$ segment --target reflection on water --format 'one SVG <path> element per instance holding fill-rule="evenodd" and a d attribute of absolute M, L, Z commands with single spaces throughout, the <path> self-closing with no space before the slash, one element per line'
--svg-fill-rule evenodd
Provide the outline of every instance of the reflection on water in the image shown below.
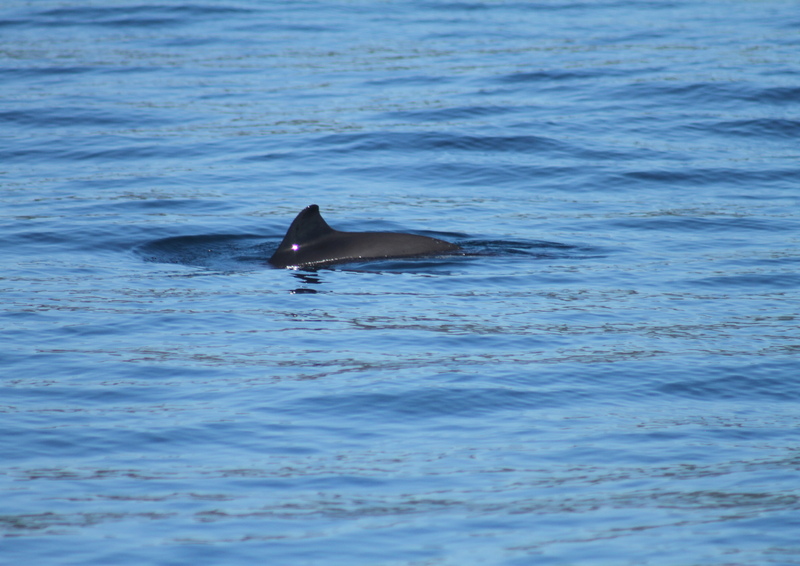
<path fill-rule="evenodd" d="M 319 291 L 308 286 L 315 285 L 320 285 L 322 282 L 322 278 L 315 273 L 306 273 L 298 271 L 293 271 L 292 275 L 296 278 L 303 284 L 307 286 L 298 288 L 289 291 L 293 294 L 309 294 L 318 293 Z"/>

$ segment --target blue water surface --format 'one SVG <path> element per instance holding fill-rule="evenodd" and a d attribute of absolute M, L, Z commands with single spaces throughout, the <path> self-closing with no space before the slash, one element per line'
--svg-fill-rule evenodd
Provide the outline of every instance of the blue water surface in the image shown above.
<path fill-rule="evenodd" d="M 73 565 L 210 564 L 418 565 L 711 565 L 800 564 L 800 15 L 795 1 L 301 1 L 211 0 L 196 2 L 7 0 L 0 9 L 0 252 L 1 420 L 0 451 L 0 563 Z M 408 231 L 459 243 L 464 254 L 344 264 L 314 271 L 272 268 L 267 262 L 296 213 L 315 202 L 333 227 L 353 231 Z"/>

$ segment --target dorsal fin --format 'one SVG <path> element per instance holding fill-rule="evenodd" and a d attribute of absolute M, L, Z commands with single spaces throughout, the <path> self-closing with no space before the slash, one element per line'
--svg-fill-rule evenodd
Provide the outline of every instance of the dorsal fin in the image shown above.
<path fill-rule="evenodd" d="M 408 257 L 448 253 L 460 250 L 460 246 L 445 241 L 420 235 L 392 232 L 343 232 L 332 229 L 321 216 L 318 205 L 310 205 L 300 212 L 293 221 L 278 248 L 268 261 L 275 267 L 303 268 L 355 261 Z"/>
<path fill-rule="evenodd" d="M 297 249 L 295 246 L 301 246 L 312 242 L 335 231 L 325 222 L 320 213 L 318 205 L 312 204 L 301 211 L 294 220 L 290 226 L 283 240 L 277 250 L 275 254 L 286 251 L 293 251 Z"/>

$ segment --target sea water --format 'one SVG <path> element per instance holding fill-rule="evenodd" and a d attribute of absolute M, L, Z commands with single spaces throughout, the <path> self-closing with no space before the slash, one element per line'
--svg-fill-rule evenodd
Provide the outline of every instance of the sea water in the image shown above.
<path fill-rule="evenodd" d="M 791 1 L 258 1 L 215 0 L 180 2 L 7 0 L 0 9 L 0 250 L 0 384 L 0 563 L 65 565 L 216 564 L 422 565 L 633 564 L 800 564 L 800 58 L 800 13 Z M 347 264 L 311 271 L 272 268 L 267 262 L 297 212 L 314 202 L 333 228 L 354 231 L 406 231 L 457 242 L 464 252 L 447 256 Z"/>

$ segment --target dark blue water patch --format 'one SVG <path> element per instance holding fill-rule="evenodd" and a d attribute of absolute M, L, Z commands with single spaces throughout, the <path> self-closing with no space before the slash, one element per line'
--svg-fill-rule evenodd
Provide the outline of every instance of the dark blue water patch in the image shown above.
<path fill-rule="evenodd" d="M 748 354 L 736 356 L 715 356 L 700 351 L 694 355 L 685 352 L 680 357 L 662 356 L 641 360 L 634 356 L 619 358 L 615 361 L 602 360 L 578 363 L 561 360 L 557 364 L 536 368 L 535 372 L 520 372 L 520 376 L 527 377 L 530 386 L 537 384 L 558 384 L 567 396 L 564 400 L 570 403 L 587 402 L 622 406 L 640 402 L 644 399 L 680 397 L 712 402 L 723 400 L 737 400 L 742 402 L 771 400 L 792 403 L 800 401 L 800 362 L 790 353 L 777 360 L 773 357 L 758 358 Z"/>
<path fill-rule="evenodd" d="M 11 28 L 18 28 L 27 24 L 28 20 L 24 18 L 0 18 L 0 28 L 8 27 Z"/>
<path fill-rule="evenodd" d="M 743 364 L 731 367 L 709 367 L 707 373 L 695 371 L 693 377 L 685 376 L 676 376 L 669 382 L 659 387 L 659 392 L 680 397 L 714 401 L 725 399 L 754 400 L 794 403 L 800 401 L 800 363 L 791 359 L 784 362 L 771 362 L 747 365 Z"/>
<path fill-rule="evenodd" d="M 618 179 L 609 182 L 607 170 L 616 176 L 618 171 L 614 164 L 618 157 L 623 157 L 626 152 L 584 150 L 575 146 L 574 151 L 560 153 L 558 157 L 534 152 L 512 162 L 478 155 L 476 159 L 470 159 L 467 151 L 462 156 L 450 151 L 438 153 L 421 162 L 412 155 L 388 151 L 374 157 L 348 155 L 346 150 L 336 148 L 329 154 L 327 148 L 316 151 L 293 150 L 245 156 L 237 160 L 244 162 L 258 161 L 275 162 L 276 171 L 282 174 L 301 175 L 305 178 L 316 176 L 329 176 L 333 170 L 350 178 L 364 179 L 378 181 L 395 180 L 407 187 L 409 183 L 428 189 L 445 190 L 444 195 L 454 194 L 458 187 L 481 187 L 493 192 L 502 188 L 530 194 L 535 191 L 554 190 L 573 192 L 593 191 L 610 186 L 617 188 L 639 188 L 633 183 L 621 184 Z M 587 158 L 597 163 L 586 164 Z"/>
<path fill-rule="evenodd" d="M 797 185 L 796 180 L 800 174 L 800 168 L 772 168 L 761 170 L 753 168 L 748 169 L 712 168 L 682 167 L 684 168 L 657 168 L 646 170 L 604 173 L 598 183 L 611 187 L 648 188 L 655 187 L 673 190 L 684 188 L 703 188 L 728 186 L 755 192 L 762 187 L 796 189 Z"/>
<path fill-rule="evenodd" d="M 334 25 L 329 25 L 305 23 L 272 22 L 271 22 L 268 29 L 272 30 L 276 30 L 314 34 L 334 32 L 338 32 L 343 31 L 341 27 Z"/>
<path fill-rule="evenodd" d="M 152 367 L 153 374 L 146 376 L 139 375 L 135 385 L 124 377 L 114 374 L 114 378 L 104 383 L 95 381 L 93 377 L 86 380 L 92 385 L 64 387 L 60 378 L 70 375 L 70 371 L 59 370 L 44 374 L 37 380 L 27 377 L 23 379 L 9 378 L 3 391 L 6 402 L 15 407 L 24 402 L 26 412 L 32 413 L 39 424 L 47 426 L 48 415 L 57 413 L 82 415 L 90 418 L 98 406 L 121 407 L 132 410 L 147 410 L 160 404 L 155 400 L 160 396 L 172 396 L 174 380 L 178 376 L 174 371 L 166 372 L 164 367 Z M 45 359 L 52 356 L 48 354 L 37 354 L 42 367 L 47 363 Z M 164 412 L 169 412 L 168 405 L 160 405 Z M 60 354 L 56 358 L 60 360 L 67 356 Z M 198 373 L 192 376 L 196 378 L 203 374 Z M 113 330 L 107 325 L 107 331 Z M 135 375 L 131 370 L 128 375 Z"/>
<path fill-rule="evenodd" d="M 720 290 L 724 289 L 741 291 L 749 289 L 756 293 L 775 290 L 791 290 L 800 288 L 800 274 L 792 273 L 751 273 L 749 274 L 741 274 L 723 275 L 691 280 L 689 285 L 703 287 L 709 287 Z"/>
<path fill-rule="evenodd" d="M 305 398 L 284 409 L 293 413 L 311 413 L 319 415 L 331 414 L 340 417 L 344 415 L 358 419 L 365 418 L 371 421 L 377 417 L 380 421 L 405 422 L 409 419 L 432 419 L 444 417 L 473 417 L 501 411 L 513 411 L 550 408 L 563 405 L 565 394 L 560 391 L 531 391 L 503 388 L 470 388 L 440 387 L 436 388 L 419 388 L 393 393 L 359 393 L 349 392 L 344 395 L 329 394 L 324 396 Z"/>
<path fill-rule="evenodd" d="M 218 199 L 184 198 L 177 197 L 173 198 L 164 198 L 133 195 L 126 195 L 126 197 L 109 202 L 104 202 L 99 205 L 95 202 L 88 203 L 83 209 L 79 206 L 74 209 L 76 213 L 97 214 L 102 210 L 104 214 L 114 214 L 118 213 L 127 214 L 136 211 L 147 213 L 165 213 L 201 215 L 219 214 L 236 209 L 238 204 Z M 107 190 L 114 190 L 113 186 Z"/>
<path fill-rule="evenodd" d="M 67 76 L 84 74 L 96 72 L 98 67 L 86 65 L 85 66 L 69 65 L 57 66 L 59 65 L 49 65 L 47 66 L 23 67 L 0 67 L 0 72 L 6 81 L 22 78 L 34 78 L 39 79 L 44 78 L 48 78 L 55 81 L 62 81 Z"/>
<path fill-rule="evenodd" d="M 369 133 L 347 134 L 334 134 L 299 143 L 296 148 L 248 156 L 246 160 L 312 160 L 317 163 L 324 158 L 336 163 L 341 162 L 341 156 L 356 158 L 357 154 L 365 152 L 398 155 L 426 152 L 438 154 L 478 153 L 487 155 L 508 153 L 529 155 L 540 161 L 557 158 L 605 161 L 616 161 L 632 158 L 630 151 L 619 151 L 611 149 L 597 149 L 559 140 L 553 137 L 526 135 L 496 136 L 488 135 L 460 135 L 442 132 L 406 132 L 384 131 Z"/>
<path fill-rule="evenodd" d="M 26 227 L 26 229 L 17 231 L 16 233 L 6 235 L 4 245 L 31 250 L 31 248 L 40 250 L 43 248 L 52 247 L 55 249 L 62 249 L 68 239 L 63 232 L 58 232 L 51 230 L 32 229 Z"/>
<path fill-rule="evenodd" d="M 539 12 L 543 13 L 552 12 L 573 11 L 582 15 L 597 10 L 612 9 L 616 7 L 629 9 L 630 5 L 623 0 L 607 0 L 594 2 L 577 1 L 549 2 L 545 1 L 523 2 L 504 2 L 500 3 L 490 2 L 451 1 L 447 2 L 421 2 L 417 4 L 422 8 L 435 11 L 460 12 L 508 11 L 513 14 L 524 14 L 528 12 Z M 676 2 L 668 1 L 650 0 L 642 4 L 648 9 L 672 9 L 676 8 Z"/>
<path fill-rule="evenodd" d="M 204 267 L 220 271 L 237 271 L 254 269 L 260 267 L 267 267 L 266 261 L 274 252 L 279 240 L 266 241 L 264 236 L 245 234 L 212 234 L 208 235 L 180 236 L 160 239 L 137 246 L 133 251 L 144 260 L 150 262 L 179 264 Z"/>
<path fill-rule="evenodd" d="M 122 108 L 110 108 L 62 106 L 57 108 L 48 107 L 0 112 L 0 124 L 6 123 L 20 126 L 40 128 L 84 126 L 102 127 L 107 126 L 130 127 L 134 125 L 139 126 L 156 124 L 161 125 L 168 122 L 169 118 L 160 115 L 156 116 L 153 112 L 143 112 Z"/>
<path fill-rule="evenodd" d="M 761 119 L 725 121 L 700 125 L 690 126 L 695 130 L 699 129 L 706 133 L 762 139 L 783 140 L 797 140 L 800 136 L 800 121 L 781 118 L 760 118 Z"/>
<path fill-rule="evenodd" d="M 255 10 L 229 5 L 216 6 L 211 4 L 183 4 L 174 6 L 151 4 L 139 4 L 141 5 L 67 7 L 45 10 L 27 15 L 26 20 L 28 24 L 45 27 L 96 26 L 120 28 L 125 27 L 168 27 L 187 26 L 199 19 L 209 19 L 232 14 L 250 14 Z"/>
<path fill-rule="evenodd" d="M 195 383 L 213 379 L 217 372 L 202 364 L 193 364 L 188 371 L 186 358 L 171 356 L 156 346 L 135 348 L 121 356 L 113 340 L 126 335 L 132 343 L 131 328 L 138 324 L 137 332 L 157 322 L 168 328 L 176 321 L 166 316 L 155 318 L 150 315 L 152 304 L 147 304 L 124 313 L 112 313 L 113 309 L 104 309 L 102 317 L 113 316 L 115 321 L 121 320 L 114 314 L 121 314 L 132 320 L 124 325 L 105 322 L 106 337 L 99 336 L 87 343 L 81 336 L 69 337 L 69 345 L 80 344 L 78 348 L 67 347 L 67 333 L 61 331 L 63 313 L 78 317 L 82 309 L 51 302 L 47 305 L 30 304 L 24 307 L 41 319 L 40 327 L 48 330 L 36 333 L 37 346 L 34 353 L 21 358 L 6 358 L 13 373 L 6 376 L 4 394 L 9 403 L 24 400 L 32 406 L 61 406 L 65 404 L 85 405 L 88 410 L 99 400 L 130 404 L 153 402 L 154 398 L 172 397 L 174 384 L 184 382 L 189 371 Z M 19 336 L 34 340 L 30 332 L 18 332 Z M 17 339 L 6 341 L 13 344 Z"/>
<path fill-rule="evenodd" d="M 491 152 L 571 152 L 571 147 L 566 143 L 545 137 L 529 135 L 517 136 L 487 136 L 457 135 L 441 132 L 375 132 L 377 133 L 335 134 L 313 140 L 313 145 L 318 147 L 333 146 L 339 151 L 345 152 L 372 151 L 390 152 L 401 151 L 433 151 L 437 150 Z"/>
<path fill-rule="evenodd" d="M 159 42 L 159 45 L 170 48 L 187 49 L 191 49 L 207 47 L 215 45 L 226 45 L 230 42 L 228 38 L 216 37 L 178 37 L 176 38 L 170 38 Z"/>
<path fill-rule="evenodd" d="M 345 169 L 347 173 L 377 180 L 395 179 L 399 181 L 413 181 L 421 186 L 437 188 L 468 187 L 489 187 L 496 189 L 503 187 L 530 191 L 532 185 L 539 186 L 545 182 L 550 189 L 560 186 L 567 187 L 570 191 L 593 190 L 589 183 L 593 172 L 587 168 L 576 171 L 575 167 L 538 165 L 478 163 L 464 161 L 460 162 L 428 163 L 411 166 L 404 164 L 384 164 L 376 166 L 350 166 Z"/>
<path fill-rule="evenodd" d="M 102 222 L 84 224 L 79 221 L 66 220 L 57 229 L 43 230 L 40 222 L 33 222 L 8 235 L 4 243 L 8 250 L 13 250 L 17 257 L 40 257 L 45 258 L 52 254 L 64 253 L 68 250 L 98 254 L 102 252 L 121 252 L 130 249 L 131 239 L 149 233 L 146 229 L 139 227 L 132 227 L 125 230 L 109 226 Z M 103 263 L 98 258 L 94 262 Z"/>
<path fill-rule="evenodd" d="M 483 2 L 454 2 L 419 2 L 418 4 L 420 8 L 429 10 L 444 11 L 471 12 L 489 10 L 491 5 Z"/>
<path fill-rule="evenodd" d="M 0 67 L 0 72 L 6 84 L 14 82 L 26 83 L 33 87 L 39 88 L 48 87 L 58 90 L 62 89 L 66 81 L 80 81 L 83 75 L 112 75 L 122 73 L 130 80 L 137 80 L 139 74 L 150 74 L 159 67 L 130 64 L 119 66 L 104 64 L 82 66 L 68 65 L 63 66 L 53 65 L 41 65 L 21 67 Z M 87 104 L 100 105 L 99 99 L 92 97 L 81 97 Z M 75 97 L 61 97 L 66 107 L 73 106 Z M 130 108 L 135 105 L 131 104 L 127 107 L 118 106 L 121 112 L 131 112 Z M 166 112 L 159 111 L 159 116 L 166 121 L 170 120 Z M 89 106 L 77 107 L 81 112 L 88 112 Z M 147 115 L 151 115 L 157 110 L 150 108 Z M 144 112 L 135 111 L 137 116 L 145 116 Z M 6 101 L 5 106 L 10 106 L 11 102 Z M 106 99 L 103 104 L 109 103 Z"/>
<path fill-rule="evenodd" d="M 603 89 L 600 98 L 618 101 L 634 101 L 648 107 L 661 107 L 665 104 L 670 104 L 677 108 L 692 107 L 696 109 L 708 107 L 717 111 L 722 108 L 739 109 L 742 101 L 769 101 L 768 93 L 763 89 L 746 82 L 727 82 L 689 83 L 670 81 L 642 81 L 620 85 L 615 84 Z M 598 96 L 598 92 L 593 92 L 592 96 Z M 773 93 L 773 99 L 780 98 Z"/>
<path fill-rule="evenodd" d="M 624 77 L 641 73 L 641 70 L 612 67 L 605 68 L 577 69 L 554 69 L 513 73 L 495 78 L 491 81 L 503 84 L 534 84 L 583 80 L 588 81 L 595 81 L 604 77 Z M 649 73 L 657 69 L 648 69 Z"/>
<path fill-rule="evenodd" d="M 772 250 L 769 256 L 739 257 L 729 259 L 723 264 L 732 269 L 740 269 L 744 268 L 759 272 L 766 270 L 777 269 L 797 269 L 800 273 L 800 249 L 787 247 L 786 251 Z"/>
<path fill-rule="evenodd" d="M 312 23 L 308 21 L 302 22 L 283 21 L 276 19 L 271 21 L 257 21 L 257 23 L 246 23 L 237 25 L 232 28 L 235 32 L 239 33 L 241 38 L 251 34 L 256 34 L 263 37 L 263 34 L 277 32 L 295 34 L 306 37 L 315 36 L 321 36 L 324 34 L 342 34 L 348 32 L 348 28 L 337 24 L 336 22 L 326 22 L 320 21 L 316 23 Z M 262 44 L 263 40 L 253 41 L 253 44 Z M 245 17 L 242 22 L 246 21 Z"/>
<path fill-rule="evenodd" d="M 568 244 L 545 241 L 484 240 L 472 239 L 463 241 L 460 244 L 467 254 L 477 257 L 484 256 L 495 256 L 499 257 L 520 256 L 535 259 L 547 259 L 586 258 L 598 250 Z"/>
<path fill-rule="evenodd" d="M 188 427 L 163 427 L 148 429 L 144 426 L 137 430 L 116 429 L 113 435 L 102 425 L 92 427 L 72 427 L 67 431 L 63 428 L 36 431 L 36 444 L 29 445 L 23 453 L 28 459 L 41 457 L 56 458 L 70 457 L 75 458 L 91 458 L 122 450 L 129 446 L 140 446 L 156 452 L 166 451 L 194 443 L 198 446 L 203 446 L 202 437 Z M 8 462 L 12 455 L 7 452 L 1 455 Z"/>
<path fill-rule="evenodd" d="M 745 231 L 758 231 L 777 232 L 790 231 L 794 228 L 793 223 L 786 219 L 768 218 L 757 218 L 746 216 L 723 216 L 719 215 L 701 216 L 692 216 L 677 214 L 673 215 L 661 213 L 656 216 L 645 216 L 612 220 L 607 222 L 618 227 L 640 230 L 656 230 L 683 233 L 687 232 L 738 233 Z"/>
<path fill-rule="evenodd" d="M 16 219 L 13 229 L 8 229 L 2 246 L 20 257 L 24 255 L 45 257 L 49 254 L 64 253 L 68 251 L 93 253 L 110 252 L 127 252 L 147 238 L 152 238 L 154 229 L 147 221 L 147 217 L 183 214 L 187 210 L 193 214 L 209 216 L 226 212 L 232 205 L 223 201 L 196 199 L 162 199 L 114 200 L 113 196 L 108 200 L 95 198 L 85 202 L 68 200 L 56 206 L 51 206 L 51 217 L 46 220 L 38 217 L 30 218 L 20 214 Z M 173 234 L 187 227 L 163 226 L 157 230 L 163 235 Z"/>
<path fill-rule="evenodd" d="M 760 89 L 752 94 L 748 100 L 755 103 L 782 105 L 791 105 L 795 106 L 800 104 L 800 87 L 791 86 L 791 87 L 781 86 L 783 87 L 767 87 Z"/>
<path fill-rule="evenodd" d="M 434 84 L 443 84 L 452 81 L 447 77 L 428 75 L 408 75 L 408 76 L 384 78 L 365 81 L 365 85 L 381 87 L 394 86 L 410 86 L 408 87 L 424 86 Z"/>
<path fill-rule="evenodd" d="M 13 147 L 0 149 L 0 161 L 8 163 L 35 163 L 51 161 L 71 162 L 92 161 L 103 162 L 159 160 L 181 161 L 191 157 L 199 158 L 223 154 L 227 146 L 225 141 L 188 143 L 184 140 L 160 137 L 113 134 L 73 136 L 67 143 L 63 137 L 34 138 L 20 139 Z M 176 150 L 175 143 L 179 144 L 180 149 Z M 136 122 L 131 122 L 127 126 L 131 126 Z"/>
<path fill-rule="evenodd" d="M 395 111 L 383 113 L 377 116 L 376 119 L 383 120 L 398 120 L 423 123 L 432 122 L 438 122 L 461 121 L 518 112 L 523 109 L 516 108 L 493 106 L 466 106 L 448 108 L 402 111 Z"/>

